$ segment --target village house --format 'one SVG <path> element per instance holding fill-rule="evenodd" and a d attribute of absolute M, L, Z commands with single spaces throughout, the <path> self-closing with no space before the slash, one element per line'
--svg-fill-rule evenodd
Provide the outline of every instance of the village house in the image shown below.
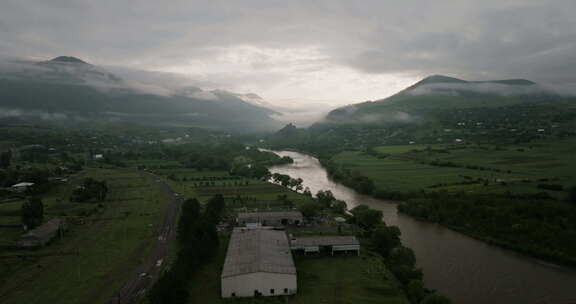
<path fill-rule="evenodd" d="M 65 224 L 65 220 L 60 218 L 55 218 L 34 229 L 29 231 L 25 234 L 19 238 L 17 242 L 18 246 L 24 248 L 35 248 L 44 246 L 60 233 L 62 233 L 66 228 Z"/>
<path fill-rule="evenodd" d="M 11 189 L 17 192 L 24 192 L 35 185 L 35 183 L 29 182 L 21 182 L 11 186 Z"/>

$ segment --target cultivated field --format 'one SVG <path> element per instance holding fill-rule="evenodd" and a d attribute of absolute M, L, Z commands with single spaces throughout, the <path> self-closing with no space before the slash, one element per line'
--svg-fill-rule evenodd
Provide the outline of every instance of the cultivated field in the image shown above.
<path fill-rule="evenodd" d="M 546 191 L 552 196 L 563 198 L 567 194 L 561 191 L 550 191 L 538 188 L 538 184 L 560 184 L 566 189 L 576 184 L 576 141 L 563 141 L 534 143 L 529 145 L 507 146 L 472 145 L 433 145 L 429 146 L 415 145 L 376 147 L 375 151 L 387 157 L 380 157 L 357 151 L 348 151 L 340 153 L 333 158 L 335 162 L 372 179 L 378 189 L 397 191 L 439 190 L 477 192 L 500 192 L 529 193 Z M 431 165 L 431 161 L 440 165 Z M 479 182 L 471 183 L 479 179 L 483 179 Z"/>

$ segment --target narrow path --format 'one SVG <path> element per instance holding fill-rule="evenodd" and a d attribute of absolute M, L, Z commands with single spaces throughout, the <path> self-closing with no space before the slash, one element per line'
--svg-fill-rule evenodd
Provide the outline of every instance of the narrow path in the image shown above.
<path fill-rule="evenodd" d="M 180 197 L 169 185 L 154 174 L 141 172 L 141 174 L 150 178 L 152 182 L 157 184 L 168 194 L 169 202 L 165 209 L 165 213 L 163 221 L 158 231 L 159 232 L 153 249 L 151 253 L 137 269 L 129 280 L 107 304 L 121 304 L 138 303 L 146 294 L 149 289 L 162 273 L 166 265 L 167 258 L 169 254 L 170 246 L 176 238 L 176 232 L 177 218 L 180 205 Z"/>

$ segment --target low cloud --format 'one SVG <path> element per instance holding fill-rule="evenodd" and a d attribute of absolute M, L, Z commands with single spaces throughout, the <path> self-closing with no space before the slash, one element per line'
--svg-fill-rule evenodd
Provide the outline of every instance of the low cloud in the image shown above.
<path fill-rule="evenodd" d="M 10 118 L 33 117 L 48 121 L 59 120 L 66 120 L 71 117 L 67 114 L 55 112 L 36 111 L 38 110 L 31 111 L 27 111 L 19 109 L 14 109 L 0 108 L 0 119 Z"/>
<path fill-rule="evenodd" d="M 408 91 L 405 94 L 416 96 L 427 95 L 441 95 L 458 96 L 465 92 L 468 92 L 484 94 L 491 94 L 503 96 L 526 95 L 541 93 L 550 93 L 554 92 L 539 85 L 510 85 L 494 83 L 437 83 L 435 84 L 424 84 Z"/>

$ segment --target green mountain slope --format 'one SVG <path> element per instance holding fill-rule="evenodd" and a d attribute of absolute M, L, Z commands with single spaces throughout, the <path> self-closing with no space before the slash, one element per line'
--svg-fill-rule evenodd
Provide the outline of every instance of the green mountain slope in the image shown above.
<path fill-rule="evenodd" d="M 241 99 L 235 94 L 224 91 L 205 92 L 198 88 L 189 88 L 179 93 L 158 95 L 132 88 L 131 84 L 117 76 L 74 57 L 61 56 L 49 61 L 25 65 L 21 70 L 0 73 L 0 108 L 8 115 L 0 115 L 0 119 L 7 118 L 23 120 L 60 118 L 71 122 L 75 120 L 97 119 L 101 121 L 126 121 L 156 125 L 204 127 L 239 132 L 249 132 L 273 130 L 281 126 L 269 116 L 275 112 L 266 108 L 248 103 Z M 209 98 L 198 98 L 199 93 L 207 94 Z"/>
<path fill-rule="evenodd" d="M 435 75 L 426 78 L 388 98 L 376 101 L 356 104 L 334 110 L 328 114 L 325 121 L 320 123 L 348 123 L 371 124 L 383 124 L 409 122 L 430 118 L 430 112 L 436 112 L 448 109 L 467 108 L 496 107 L 508 106 L 525 103 L 550 103 L 562 99 L 556 94 L 541 87 L 535 83 L 524 79 L 516 79 L 485 81 L 468 81 L 440 75 Z"/>

